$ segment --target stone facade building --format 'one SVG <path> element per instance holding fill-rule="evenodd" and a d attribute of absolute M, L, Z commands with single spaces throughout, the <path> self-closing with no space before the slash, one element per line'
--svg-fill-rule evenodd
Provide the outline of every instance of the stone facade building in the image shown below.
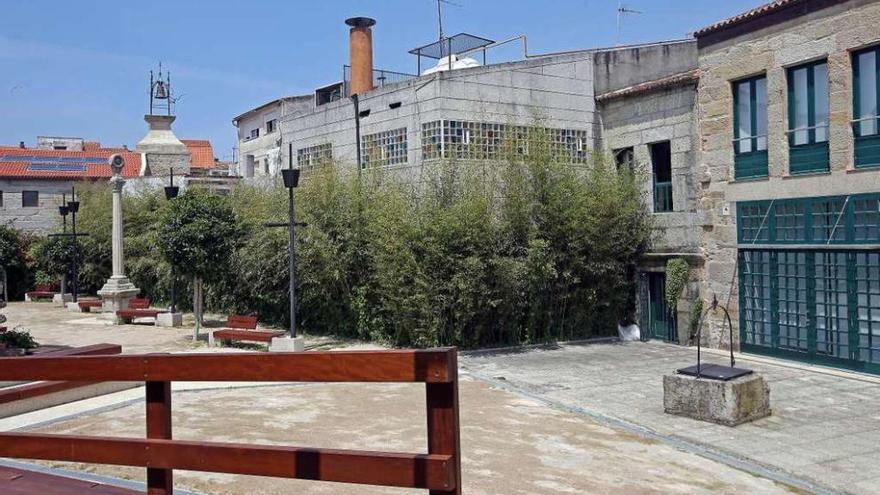
<path fill-rule="evenodd" d="M 639 165 L 646 172 L 645 191 L 657 231 L 638 277 L 642 336 L 689 344 L 695 337 L 692 306 L 699 299 L 707 308 L 714 299 L 731 311 L 733 340 L 719 311 L 710 311 L 702 338 L 708 344 L 874 371 L 880 363 L 880 123 L 877 116 L 880 45 L 880 3 L 876 0 L 778 0 L 696 32 L 693 39 L 524 57 L 509 63 L 449 65 L 391 82 L 360 59 L 350 64 L 372 72 L 372 81 L 360 74 L 357 104 L 347 80 L 319 89 L 313 95 L 278 100 L 236 117 L 241 151 L 238 167 L 251 175 L 274 175 L 278 171 L 261 158 L 271 147 L 285 166 L 288 152 L 304 173 L 328 160 L 354 168 L 359 148 L 364 170 L 393 170 L 418 180 L 427 165 L 444 158 L 475 160 L 491 158 L 494 139 L 540 122 L 559 151 L 574 164 L 586 163 L 589 149 L 606 151 L 621 166 Z M 689 263 L 689 281 L 676 309 L 664 306 L 665 264 L 675 257 Z M 356 123 L 360 124 L 360 143 L 355 139 Z M 456 62 L 468 53 L 455 53 Z"/>
<path fill-rule="evenodd" d="M 744 350 L 877 372 L 880 367 L 880 238 L 880 138 L 878 134 L 878 45 L 880 41 L 880 2 L 863 0 L 780 0 L 696 32 L 700 73 L 698 96 L 700 159 L 696 177 L 705 224 L 699 232 L 704 264 L 700 294 L 708 300 L 715 296 L 730 308 L 737 327 L 733 345 Z M 707 339 L 712 346 L 727 346 L 720 318 L 714 318 Z"/>

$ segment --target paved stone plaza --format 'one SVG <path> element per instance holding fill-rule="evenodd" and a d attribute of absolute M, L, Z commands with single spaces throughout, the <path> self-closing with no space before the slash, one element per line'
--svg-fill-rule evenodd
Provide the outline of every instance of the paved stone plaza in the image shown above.
<path fill-rule="evenodd" d="M 661 375 L 694 360 L 694 350 L 666 344 L 637 343 L 598 343 L 519 351 L 464 353 L 461 357 L 461 405 L 465 492 L 472 494 L 598 493 L 630 494 L 655 493 L 880 493 L 880 385 L 878 378 L 755 358 L 743 358 L 739 364 L 761 371 L 770 383 L 773 416 L 734 429 L 663 414 Z M 425 451 L 424 392 L 416 385 L 286 384 L 279 385 L 175 383 L 174 406 L 175 438 L 331 447 Z M 124 352 L 190 352 L 207 348 L 191 342 L 191 328 L 169 329 L 143 325 L 111 326 L 91 315 L 72 313 L 44 304 L 12 303 L 9 322 L 27 326 L 42 343 L 83 345 L 100 342 L 122 343 Z M 143 437 L 143 388 L 139 388 L 1 420 L 1 429 Z M 414 493 L 398 490 L 179 471 L 180 487 L 199 493 L 266 494 L 289 490 L 310 493 Z M 106 466 L 52 465 L 136 481 L 142 479 L 143 470 Z M 708 360 L 723 363 L 723 356 L 710 350 Z"/>
<path fill-rule="evenodd" d="M 800 365 L 778 360 L 739 356 L 738 366 L 747 367 L 762 373 L 769 383 L 773 416 L 734 428 L 668 415 L 663 412 L 662 375 L 695 362 L 695 349 L 654 342 L 646 343 L 564 345 L 558 348 L 507 353 L 472 354 L 461 359 L 462 367 L 475 376 L 554 406 L 588 416 L 656 438 L 687 450 L 703 452 L 712 457 L 757 473 L 799 480 L 806 490 L 829 493 L 878 494 L 880 489 L 880 379 L 871 376 Z M 722 364 L 729 358 L 717 351 L 711 351 L 703 356 L 709 361 Z M 664 470 L 663 462 L 651 462 L 651 468 Z"/>

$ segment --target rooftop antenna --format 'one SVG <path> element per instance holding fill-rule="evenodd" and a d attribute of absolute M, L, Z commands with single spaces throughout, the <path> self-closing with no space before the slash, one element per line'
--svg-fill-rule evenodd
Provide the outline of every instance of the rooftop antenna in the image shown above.
<path fill-rule="evenodd" d="M 618 0 L 617 17 L 616 46 L 620 46 L 621 28 L 621 21 L 624 16 L 628 14 L 642 14 L 643 12 L 628 7 L 622 3 L 622 0 Z"/>
<path fill-rule="evenodd" d="M 445 4 L 457 7 L 462 7 L 461 5 L 452 1 L 448 0 L 437 0 L 437 4 L 438 26 L 439 36 L 438 40 L 442 41 L 444 38 L 442 19 L 442 4 Z"/>

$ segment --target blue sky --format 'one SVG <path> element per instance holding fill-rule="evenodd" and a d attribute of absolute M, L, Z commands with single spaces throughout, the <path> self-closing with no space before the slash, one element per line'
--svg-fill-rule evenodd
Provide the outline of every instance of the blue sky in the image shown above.
<path fill-rule="evenodd" d="M 149 70 L 160 61 L 170 70 L 179 102 L 175 127 L 178 137 L 211 139 L 218 157 L 229 160 L 236 139 L 231 119 L 247 109 L 283 95 L 307 93 L 319 86 L 339 80 L 348 56 L 346 18 L 357 14 L 377 18 L 374 36 L 376 68 L 415 73 L 415 59 L 406 51 L 437 39 L 436 0 L 233 1 L 155 0 L 58 1 L 4 0 L 0 20 L 0 144 L 33 143 L 37 135 L 79 136 L 111 145 L 134 145 L 145 134 Z M 500 41 L 524 33 L 528 38 L 530 54 L 615 44 L 617 0 L 449 0 L 456 5 L 443 4 L 445 33 L 467 32 Z M 761 4 L 762 0 L 625 0 L 625 6 L 645 13 L 624 18 L 620 41 L 625 44 L 685 37 L 696 29 Z"/>

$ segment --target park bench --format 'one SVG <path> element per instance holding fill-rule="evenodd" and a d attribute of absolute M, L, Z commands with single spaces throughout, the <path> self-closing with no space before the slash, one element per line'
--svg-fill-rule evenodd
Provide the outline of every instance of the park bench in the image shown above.
<path fill-rule="evenodd" d="M 154 495 L 172 495 L 174 470 L 184 470 L 420 489 L 428 490 L 430 495 L 462 495 L 457 352 L 454 348 L 440 349 L 279 353 L 219 353 L 9 358 L 0 358 L 0 381 L 40 380 L 111 381 L 145 381 L 146 438 L 110 436 L 86 436 L 37 432 L 0 432 L 0 458 L 7 458 L 118 465 L 146 468 L 147 493 Z M 366 387 L 370 383 L 422 383 L 425 388 L 425 414 L 427 429 L 426 453 L 367 451 L 174 439 L 172 424 L 172 381 L 229 382 L 338 382 L 359 383 Z M 85 492 L 55 484 L 48 479 L 44 486 L 17 492 L 56 495 Z M 15 479 L 0 477 L 0 493 L 14 493 Z M 399 404 L 388 403 L 388 409 L 399 409 Z"/>
<path fill-rule="evenodd" d="M 31 291 L 25 293 L 26 301 L 31 302 L 44 299 L 53 299 L 56 293 L 52 285 L 50 284 L 42 284 L 35 287 L 35 290 Z"/>
<path fill-rule="evenodd" d="M 128 308 L 119 310 L 116 313 L 116 317 L 124 323 L 130 323 L 136 318 L 155 318 L 161 313 L 167 312 L 166 310 L 150 309 L 150 299 L 144 298 L 134 298 L 129 301 Z"/>
<path fill-rule="evenodd" d="M 273 338 L 282 336 L 285 332 L 275 331 L 257 331 L 257 316 L 230 315 L 227 319 L 225 328 L 212 332 L 212 339 L 224 342 L 240 341 L 251 342 L 271 342 Z"/>
<path fill-rule="evenodd" d="M 101 308 L 103 304 L 101 300 L 80 300 L 77 304 L 82 312 L 89 313 L 92 308 Z"/>

